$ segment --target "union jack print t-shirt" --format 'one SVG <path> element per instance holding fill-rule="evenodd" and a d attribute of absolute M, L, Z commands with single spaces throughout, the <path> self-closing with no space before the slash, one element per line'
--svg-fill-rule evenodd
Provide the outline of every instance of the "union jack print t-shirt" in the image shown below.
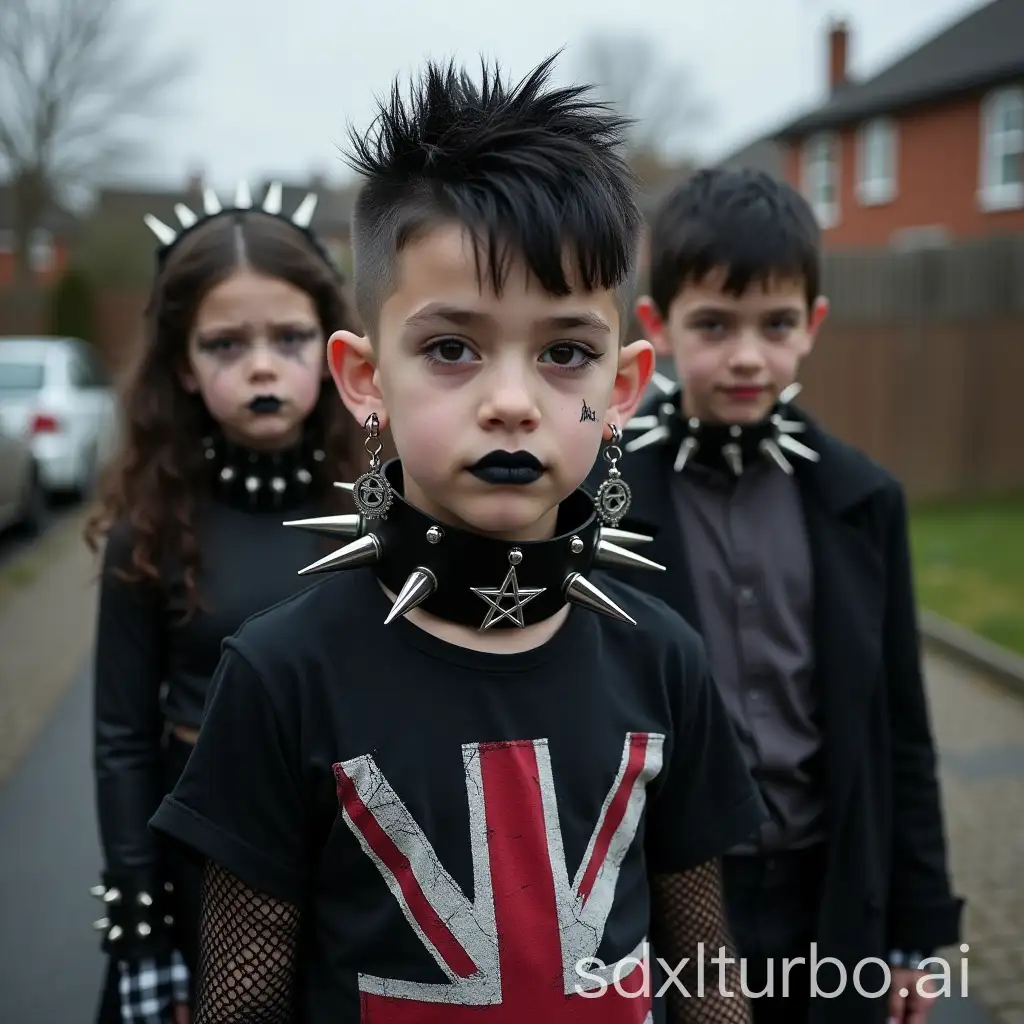
<path fill-rule="evenodd" d="M 368 569 L 337 575 L 251 619 L 227 645 L 212 688 L 201 736 L 181 781 L 154 818 L 153 827 L 216 862 L 251 888 L 301 908 L 302 935 L 294 1019 L 305 1024 L 641 1024 L 650 1019 L 651 999 L 628 996 L 648 939 L 650 873 L 686 871 L 730 849 L 759 827 L 762 811 L 695 633 L 665 604 L 605 575 L 599 586 L 638 621 L 634 626 L 574 608 L 552 640 L 524 654 L 484 654 L 445 643 L 403 619 L 384 626 L 390 603 Z"/>

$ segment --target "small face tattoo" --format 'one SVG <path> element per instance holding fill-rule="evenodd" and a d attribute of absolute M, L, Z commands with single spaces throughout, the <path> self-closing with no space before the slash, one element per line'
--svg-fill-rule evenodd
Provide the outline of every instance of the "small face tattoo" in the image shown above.
<path fill-rule="evenodd" d="M 591 421 L 596 422 L 596 412 L 588 406 L 584 398 L 582 404 L 582 408 L 579 422 Z"/>

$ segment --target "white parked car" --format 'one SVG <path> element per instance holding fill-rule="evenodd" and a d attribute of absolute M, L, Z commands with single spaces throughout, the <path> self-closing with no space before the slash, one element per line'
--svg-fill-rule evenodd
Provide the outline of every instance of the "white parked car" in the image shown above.
<path fill-rule="evenodd" d="M 50 493 L 88 494 L 94 484 L 97 472 L 110 456 L 116 439 L 117 423 L 116 396 L 103 365 L 92 347 L 81 339 L 49 337 L 0 337 L 0 416 L 9 435 L 27 434 L 43 487 Z"/>

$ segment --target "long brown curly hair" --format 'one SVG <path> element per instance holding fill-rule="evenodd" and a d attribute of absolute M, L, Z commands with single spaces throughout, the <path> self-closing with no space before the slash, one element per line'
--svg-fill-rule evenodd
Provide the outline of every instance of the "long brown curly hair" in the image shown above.
<path fill-rule="evenodd" d="M 200 566 L 200 552 L 193 525 L 196 507 L 210 491 L 202 441 L 212 422 L 201 398 L 182 387 L 182 371 L 186 368 L 188 340 L 198 308 L 207 292 L 243 266 L 255 272 L 286 281 L 304 291 L 313 300 L 325 338 L 338 329 L 353 329 L 354 323 L 337 274 L 299 229 L 283 220 L 253 209 L 220 214 L 192 230 L 171 250 L 158 273 L 146 311 L 145 340 L 122 397 L 122 447 L 100 484 L 97 506 L 85 526 L 85 541 L 94 553 L 113 525 L 126 521 L 133 529 L 132 571 L 123 575 L 130 581 L 159 583 L 168 559 L 176 559 L 183 573 L 190 613 L 200 602 L 196 580 Z M 312 492 L 323 496 L 326 506 L 343 493 L 332 487 L 332 480 L 354 480 L 363 451 L 363 433 L 342 403 L 330 378 L 324 379 L 317 404 L 305 424 L 312 440 L 327 456 L 313 467 Z M 240 230 L 245 245 L 237 245 Z"/>

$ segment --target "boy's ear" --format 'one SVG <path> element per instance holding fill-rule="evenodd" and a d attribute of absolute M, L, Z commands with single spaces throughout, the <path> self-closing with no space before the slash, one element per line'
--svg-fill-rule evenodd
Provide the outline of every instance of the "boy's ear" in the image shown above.
<path fill-rule="evenodd" d="M 830 303 L 826 296 L 819 296 L 812 307 L 809 326 L 811 334 L 816 336 L 822 325 L 827 317 L 830 310 Z"/>
<path fill-rule="evenodd" d="M 611 424 L 616 424 L 621 431 L 634 414 L 645 394 L 655 369 L 655 354 L 653 346 L 647 340 L 639 340 L 620 348 L 618 367 L 606 416 L 604 431 L 605 440 L 611 440 Z"/>
<path fill-rule="evenodd" d="M 363 425 L 372 413 L 377 413 L 381 431 L 387 428 L 387 415 L 379 385 L 378 374 L 371 343 L 368 338 L 348 331 L 336 331 L 329 339 L 327 345 L 327 360 L 331 376 L 343 402 L 358 422 Z"/>
<path fill-rule="evenodd" d="M 812 308 L 809 316 L 807 337 L 808 341 L 806 354 L 810 353 L 816 343 L 819 331 L 829 312 L 830 306 L 828 299 L 823 296 L 819 296 Z"/>
<path fill-rule="evenodd" d="M 653 345 L 655 353 L 659 356 L 671 356 L 671 351 L 666 336 L 664 321 L 654 302 L 650 297 L 645 295 L 638 300 L 635 307 L 636 314 L 646 336 Z"/>

